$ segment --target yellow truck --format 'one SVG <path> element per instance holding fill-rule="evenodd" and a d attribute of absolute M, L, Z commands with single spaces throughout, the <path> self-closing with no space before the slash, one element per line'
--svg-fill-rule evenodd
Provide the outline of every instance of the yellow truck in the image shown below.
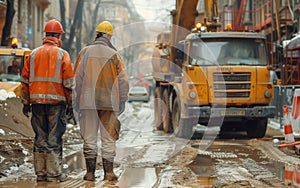
<path fill-rule="evenodd" d="M 27 48 L 17 48 L 17 43 L 16 39 L 11 40 L 13 41 L 11 46 L 0 46 L 0 89 L 3 89 L 7 91 L 7 92 L 14 91 L 17 96 L 21 95 L 20 94 L 20 83 L 21 73 L 24 63 L 25 59 L 28 57 L 31 52 L 31 50 Z"/>
<path fill-rule="evenodd" d="M 193 31 L 188 33 L 186 24 L 191 22 L 194 15 L 192 7 L 196 5 L 196 1 L 182 1 L 174 19 L 182 28 L 175 28 L 174 24 L 171 33 L 161 33 L 158 37 L 158 42 L 154 51 L 152 63 L 153 67 L 153 76 L 156 82 L 154 109 L 155 113 L 155 125 L 158 130 L 162 130 L 167 133 L 175 133 L 178 137 L 191 138 L 193 131 L 193 125 L 198 124 L 209 126 L 217 126 L 221 127 L 221 131 L 246 131 L 249 138 L 259 138 L 265 135 L 269 117 L 274 117 L 275 113 L 275 107 L 269 105 L 273 97 L 273 85 L 270 81 L 269 63 L 266 42 L 266 38 L 262 33 L 244 32 L 238 32 L 230 31 L 230 26 L 227 31 L 217 31 L 217 23 L 199 24 Z M 185 37 L 176 43 L 181 36 Z"/>
<path fill-rule="evenodd" d="M 30 119 L 26 117 L 22 114 L 22 107 L 23 107 L 20 97 L 19 99 L 21 86 L 20 80 L 21 74 L 24 62 L 31 52 L 31 50 L 24 48 L 17 48 L 17 42 L 14 38 L 11 46 L 0 46 L 0 108 L 0 129 L 9 129 L 28 137 L 33 137 L 34 135 L 33 131 L 30 124 Z M 8 96 L 8 92 L 14 92 L 17 97 L 13 97 L 5 98 Z M 7 96 L 2 96 L 2 94 L 5 95 Z M 5 90 L 5 92 L 2 91 Z"/>

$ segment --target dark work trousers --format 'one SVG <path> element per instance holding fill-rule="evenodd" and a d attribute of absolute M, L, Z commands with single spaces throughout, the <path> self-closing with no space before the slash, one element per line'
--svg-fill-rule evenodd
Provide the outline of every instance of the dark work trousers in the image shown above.
<path fill-rule="evenodd" d="M 32 116 L 31 121 L 32 127 L 35 133 L 34 145 L 33 150 L 34 153 L 42 154 L 42 153 L 46 154 L 46 159 L 44 164 L 46 169 L 45 169 L 47 176 L 57 176 L 61 174 L 62 149 L 63 142 L 62 137 L 66 130 L 65 112 L 66 108 L 64 104 L 32 104 Z"/>

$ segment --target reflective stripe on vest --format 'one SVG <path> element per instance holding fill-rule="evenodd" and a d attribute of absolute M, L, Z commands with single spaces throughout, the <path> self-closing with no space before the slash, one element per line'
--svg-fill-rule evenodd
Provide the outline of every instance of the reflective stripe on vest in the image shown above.
<path fill-rule="evenodd" d="M 33 98 L 38 98 L 47 99 L 51 99 L 64 101 L 67 99 L 63 96 L 61 96 L 49 94 L 30 94 L 30 97 Z"/>
<path fill-rule="evenodd" d="M 35 50 L 31 53 L 30 64 L 30 75 L 29 82 L 46 82 L 57 83 L 62 84 L 62 79 L 60 79 L 60 72 L 63 54 L 64 54 L 64 50 L 62 49 L 60 49 L 58 56 L 58 58 L 56 64 L 55 76 L 54 78 L 44 77 L 37 77 L 35 76 L 34 67 L 34 59 L 36 52 L 36 50 Z M 30 98 L 41 99 L 48 99 L 65 101 L 66 100 L 65 96 L 56 95 L 50 94 L 30 94 Z"/>
<path fill-rule="evenodd" d="M 31 56 L 30 63 L 30 76 L 29 81 L 31 82 L 40 81 L 49 82 L 62 83 L 62 79 L 59 78 L 60 74 L 59 76 L 60 71 L 62 58 L 64 53 L 64 50 L 60 49 L 59 55 L 56 63 L 57 67 L 56 65 L 55 77 L 54 78 L 42 77 L 35 77 L 34 72 L 34 58 L 36 51 L 36 50 L 33 51 Z"/>
<path fill-rule="evenodd" d="M 27 84 L 29 83 L 28 79 L 24 79 L 23 76 L 21 76 L 20 81 Z"/>

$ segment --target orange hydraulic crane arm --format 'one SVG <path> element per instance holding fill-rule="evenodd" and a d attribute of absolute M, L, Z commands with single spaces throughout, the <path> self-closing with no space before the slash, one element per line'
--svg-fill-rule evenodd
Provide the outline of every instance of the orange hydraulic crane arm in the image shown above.
<path fill-rule="evenodd" d="M 170 61 L 175 62 L 176 53 L 177 49 L 175 48 L 178 42 L 186 37 L 195 26 L 195 20 L 198 15 L 197 9 L 196 9 L 198 2 L 198 0 L 176 0 L 176 10 L 172 11 L 173 21 L 171 36 L 171 46 Z M 216 18 L 218 16 L 218 12 L 217 8 L 218 0 L 206 0 L 204 1 L 205 5 L 204 8 L 205 13 L 205 17 L 207 17 L 210 27 L 214 28 L 218 26 Z"/>
<path fill-rule="evenodd" d="M 197 12 L 196 8 L 198 1 L 199 0 L 176 0 L 176 11 L 174 15 L 173 13 L 173 24 L 177 25 L 184 28 L 188 30 L 190 30 L 194 27 L 195 21 L 195 17 L 197 16 Z"/>
<path fill-rule="evenodd" d="M 176 54 L 176 50 L 177 49 L 173 48 L 180 40 L 183 40 L 190 31 L 195 25 L 195 19 L 197 15 L 197 11 L 196 9 L 198 1 L 199 0 L 176 0 L 176 10 L 172 12 L 173 20 L 171 39 L 171 44 L 173 47 L 171 49 L 170 59 L 174 62 Z"/>
<path fill-rule="evenodd" d="M 205 8 L 204 7 L 205 13 L 205 18 L 209 19 L 206 21 L 210 22 L 214 22 L 216 17 L 218 17 L 218 0 L 204 0 Z"/>

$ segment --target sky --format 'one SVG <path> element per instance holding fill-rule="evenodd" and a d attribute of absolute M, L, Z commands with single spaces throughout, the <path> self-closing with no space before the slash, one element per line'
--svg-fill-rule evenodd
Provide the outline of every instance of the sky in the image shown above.
<path fill-rule="evenodd" d="M 146 21 L 158 21 L 169 22 L 171 17 L 170 15 L 170 11 L 174 9 L 175 9 L 175 4 L 176 0 L 132 0 L 132 1 L 135 6 L 137 11 L 145 20 Z"/>

